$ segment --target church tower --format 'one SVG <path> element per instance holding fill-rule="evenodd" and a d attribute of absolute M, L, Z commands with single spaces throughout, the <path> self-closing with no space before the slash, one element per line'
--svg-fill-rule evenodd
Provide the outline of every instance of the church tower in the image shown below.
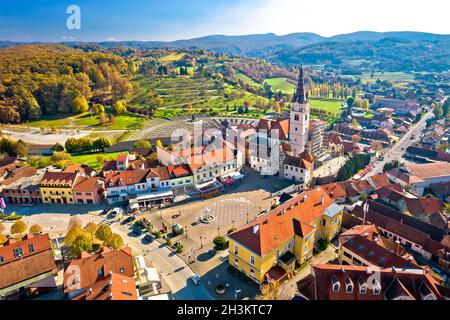
<path fill-rule="evenodd" d="M 298 82 L 295 94 L 292 102 L 290 111 L 290 115 L 289 138 L 293 156 L 298 156 L 304 152 L 307 146 L 309 130 L 309 112 L 310 114 L 309 105 L 305 92 L 304 83 L 303 68 L 304 67 L 300 66 Z"/>

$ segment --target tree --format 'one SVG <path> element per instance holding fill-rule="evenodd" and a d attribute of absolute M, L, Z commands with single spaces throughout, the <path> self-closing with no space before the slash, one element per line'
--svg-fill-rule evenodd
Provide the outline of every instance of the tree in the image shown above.
<path fill-rule="evenodd" d="M 135 148 L 142 149 L 140 148 L 147 149 L 151 149 L 151 145 L 149 141 L 144 139 L 143 140 L 139 140 L 133 143 L 133 147 Z"/>
<path fill-rule="evenodd" d="M 444 114 L 442 106 L 440 104 L 436 104 L 433 109 L 433 113 L 436 120 L 438 120 L 442 119 Z"/>
<path fill-rule="evenodd" d="M 371 148 L 372 146 L 372 148 L 375 152 L 376 153 L 382 150 L 383 148 L 381 142 L 377 141 L 373 141 L 372 144 Z"/>
<path fill-rule="evenodd" d="M 27 227 L 26 223 L 20 220 L 18 221 L 16 221 L 11 227 L 11 233 L 16 235 L 18 239 L 21 239 L 23 234 L 27 231 Z"/>
<path fill-rule="evenodd" d="M 92 106 L 92 110 L 95 114 L 99 115 L 104 113 L 105 111 L 105 109 L 103 105 L 101 104 L 95 104 Z"/>
<path fill-rule="evenodd" d="M 81 218 L 77 216 L 73 216 L 75 217 L 71 217 L 68 224 L 68 228 L 69 230 L 74 228 L 77 227 L 82 228 L 83 226 L 83 224 Z"/>
<path fill-rule="evenodd" d="M 113 109 L 114 107 L 114 111 L 117 115 L 121 115 L 127 112 L 127 110 L 123 103 L 120 101 L 118 101 L 114 104 Z"/>
<path fill-rule="evenodd" d="M 35 224 L 31 226 L 29 232 L 34 235 L 38 235 L 42 233 L 43 230 L 42 227 L 36 224 Z"/>
<path fill-rule="evenodd" d="M 213 241 L 216 250 L 222 250 L 226 249 L 227 243 L 226 239 L 224 237 L 220 236 L 216 237 L 215 237 Z"/>
<path fill-rule="evenodd" d="M 72 165 L 72 159 L 71 155 L 65 152 L 55 152 L 50 158 L 53 165 L 54 165 L 59 168 L 63 169 L 68 167 L 71 163 Z"/>
<path fill-rule="evenodd" d="M 116 250 L 122 248 L 124 244 L 123 239 L 117 234 L 113 233 L 104 241 L 103 245 L 111 249 Z"/>
<path fill-rule="evenodd" d="M 161 140 L 158 139 L 156 142 L 156 146 L 160 148 L 164 148 L 163 144 L 162 144 Z"/>
<path fill-rule="evenodd" d="M 261 294 L 256 297 L 256 300 L 277 300 L 278 297 L 280 292 L 280 284 L 277 282 L 268 282 L 270 283 L 266 283 L 261 286 Z"/>
<path fill-rule="evenodd" d="M 355 143 L 355 145 L 359 143 L 360 139 L 360 136 L 356 134 L 354 134 L 354 136 L 353 134 L 351 138 L 353 143 L 354 145 Z"/>
<path fill-rule="evenodd" d="M 63 147 L 60 143 L 56 143 L 52 148 L 52 150 L 56 152 L 60 152 L 64 151 L 64 145 Z"/>
<path fill-rule="evenodd" d="M 94 240 L 95 235 L 98 229 L 98 225 L 93 222 L 89 222 L 84 228 L 85 231 L 91 236 L 91 240 Z"/>
<path fill-rule="evenodd" d="M 13 155 L 15 155 L 18 157 L 24 157 L 28 155 L 28 147 L 26 143 L 21 140 L 19 140 L 14 144 L 13 151 Z"/>
<path fill-rule="evenodd" d="M 358 129 L 360 126 L 356 118 L 353 118 L 352 121 L 352 126 L 354 129 Z"/>
<path fill-rule="evenodd" d="M 5 235 L 0 233 L 0 246 L 4 244 L 8 239 L 7 238 Z"/>
<path fill-rule="evenodd" d="M 82 228 L 77 225 L 76 225 L 69 229 L 64 238 L 64 241 L 66 245 L 70 247 L 74 242 L 77 237 L 83 233 L 85 233 L 85 232 Z"/>
<path fill-rule="evenodd" d="M 92 146 L 94 150 L 99 150 L 103 151 L 107 148 L 111 147 L 112 143 L 111 142 L 108 138 L 104 137 L 101 137 L 93 141 Z"/>
<path fill-rule="evenodd" d="M 88 103 L 85 97 L 81 95 L 77 95 L 73 100 L 72 110 L 76 111 L 74 112 L 82 113 L 88 111 L 89 109 Z"/>
<path fill-rule="evenodd" d="M 92 242 L 88 234 L 84 232 L 77 235 L 72 244 L 70 247 L 70 251 L 73 256 L 79 256 L 82 252 L 86 251 L 87 252 L 92 252 Z"/>
<path fill-rule="evenodd" d="M 95 234 L 95 237 L 100 240 L 105 241 L 112 236 L 112 231 L 110 227 L 105 225 L 100 225 L 102 226 L 99 226 Z"/>

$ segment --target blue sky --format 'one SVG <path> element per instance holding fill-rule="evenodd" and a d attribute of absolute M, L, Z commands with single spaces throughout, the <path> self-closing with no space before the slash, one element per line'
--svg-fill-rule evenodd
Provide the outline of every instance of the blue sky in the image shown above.
<path fill-rule="evenodd" d="M 314 32 L 325 36 L 362 30 L 385 31 L 423 31 L 437 33 L 450 33 L 450 26 L 447 15 L 450 10 L 448 1 L 434 0 L 383 0 L 371 1 L 355 0 L 186 0 L 80 0 L 0 0 L 0 40 L 27 41 L 65 41 L 69 40 L 86 41 L 125 40 L 167 40 L 184 39 L 211 34 L 244 34 L 272 32 L 278 34 L 285 34 L 295 32 Z M 66 8 L 70 5 L 78 5 L 81 10 L 81 30 L 68 30 L 66 26 Z"/>

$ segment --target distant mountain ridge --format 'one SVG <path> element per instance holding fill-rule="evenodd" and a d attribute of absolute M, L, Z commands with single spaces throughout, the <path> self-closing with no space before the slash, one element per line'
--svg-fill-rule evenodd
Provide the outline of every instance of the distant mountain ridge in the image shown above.
<path fill-rule="evenodd" d="M 124 46 L 139 49 L 172 48 L 176 49 L 196 47 L 203 48 L 214 52 L 218 52 L 228 54 L 262 58 L 273 53 L 309 45 L 326 42 L 378 41 L 385 38 L 395 38 L 413 41 L 450 41 L 450 35 L 408 31 L 398 32 L 385 32 L 359 31 L 357 32 L 337 35 L 329 37 L 324 37 L 314 33 L 303 32 L 277 36 L 273 33 L 261 34 L 239 35 L 227 36 L 229 35 L 210 35 L 191 39 L 171 41 L 125 41 L 77 42 L 62 42 L 69 46 L 73 46 L 81 44 L 97 44 L 103 47 L 108 48 L 116 46 Z M 0 41 L 0 48 L 23 44 L 9 41 Z"/>

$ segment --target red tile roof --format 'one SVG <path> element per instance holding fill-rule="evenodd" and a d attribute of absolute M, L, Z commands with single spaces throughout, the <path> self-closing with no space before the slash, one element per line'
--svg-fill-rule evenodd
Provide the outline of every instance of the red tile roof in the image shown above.
<path fill-rule="evenodd" d="M 269 252 L 294 236 L 295 232 L 294 221 L 297 220 L 302 223 L 312 225 L 316 219 L 323 215 L 325 211 L 330 205 L 334 204 L 334 202 L 323 189 L 313 189 L 304 192 L 294 197 L 265 215 L 245 225 L 236 231 L 229 235 L 229 237 L 257 254 L 261 256 Z"/>
<path fill-rule="evenodd" d="M 0 255 L 3 259 L 4 262 L 0 262 L 0 289 L 8 287 L 15 284 L 52 271 L 56 274 L 56 266 L 48 234 L 42 234 L 44 235 L 34 236 L 29 235 L 25 236 L 23 240 L 9 244 L 6 244 L 0 247 Z M 23 256 L 15 258 L 14 249 L 22 248 Z M 35 251 L 30 251 L 32 245 Z"/>
<path fill-rule="evenodd" d="M 76 173 L 60 172 L 56 172 L 48 171 L 50 172 L 45 172 L 43 177 L 41 181 L 41 186 L 53 186 L 55 185 L 67 187 L 73 187 L 78 176 L 78 174 Z"/>
<path fill-rule="evenodd" d="M 121 300 L 136 299 L 136 285 L 134 279 L 134 263 L 131 248 L 127 247 L 118 250 L 112 251 L 106 248 L 102 248 L 102 253 L 94 255 L 84 254 L 78 259 L 75 259 L 66 264 L 64 271 L 64 292 L 67 293 L 81 289 L 85 289 L 85 291 L 76 297 L 77 300 L 83 299 L 90 300 Z M 74 274 L 72 270 L 79 270 L 79 278 Z M 68 281 L 72 278 L 72 282 Z"/>
<path fill-rule="evenodd" d="M 300 294 L 310 300 L 389 300 L 398 298 L 401 295 L 406 295 L 415 300 L 422 300 L 431 293 L 439 300 L 447 299 L 450 297 L 449 290 L 441 286 L 436 279 L 426 272 L 417 270 L 385 268 L 387 269 L 377 269 L 361 266 L 318 264 L 312 264 L 312 274 L 297 283 L 297 287 Z M 339 291 L 335 293 L 332 289 L 332 283 L 339 283 Z M 346 291 L 346 284 L 353 283 L 353 289 L 350 293 Z M 373 289 L 376 284 L 381 290 L 380 294 L 375 294 Z M 367 289 L 364 294 L 360 293 L 360 287 L 365 285 Z M 377 279 L 375 283 L 373 279 Z"/>

